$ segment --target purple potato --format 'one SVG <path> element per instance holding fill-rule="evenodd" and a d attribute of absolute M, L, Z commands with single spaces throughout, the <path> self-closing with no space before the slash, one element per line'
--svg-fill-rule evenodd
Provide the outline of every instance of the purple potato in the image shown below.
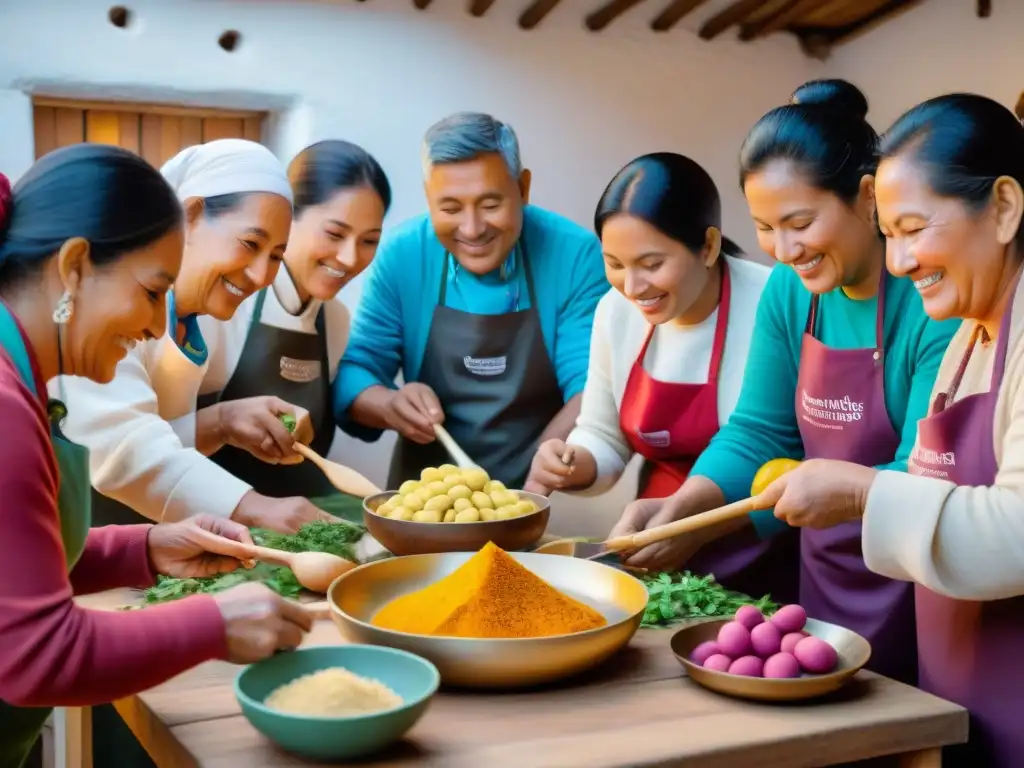
<path fill-rule="evenodd" d="M 762 677 L 763 673 L 764 663 L 762 659 L 756 656 L 748 655 L 734 660 L 728 670 L 730 674 L 752 677 Z"/>
<path fill-rule="evenodd" d="M 800 640 L 795 647 L 793 653 L 803 670 L 813 674 L 822 674 L 830 672 L 836 667 L 838 660 L 837 652 L 832 646 L 822 639 L 813 636 L 809 636 Z"/>
<path fill-rule="evenodd" d="M 778 653 L 781 648 L 782 635 L 778 628 L 771 623 L 767 622 L 756 626 L 751 631 L 751 643 L 755 653 L 764 660 Z"/>
<path fill-rule="evenodd" d="M 734 620 L 752 631 L 755 627 L 763 623 L 765 619 L 762 613 L 755 607 L 751 605 L 743 605 L 735 612 Z"/>
<path fill-rule="evenodd" d="M 790 653 L 784 652 L 779 652 L 768 658 L 764 663 L 763 672 L 765 678 L 781 679 L 790 678 L 798 678 L 801 673 L 800 665 L 795 656 Z"/>
<path fill-rule="evenodd" d="M 699 644 L 690 654 L 690 660 L 697 665 L 703 665 L 706 660 L 711 656 L 722 653 L 720 646 L 715 641 L 706 641 Z"/>
<path fill-rule="evenodd" d="M 772 617 L 771 621 L 780 631 L 783 635 L 802 630 L 806 624 L 807 616 L 805 609 L 799 605 L 793 604 L 781 607 Z"/>
<path fill-rule="evenodd" d="M 792 654 L 797 643 L 809 635 L 805 632 L 801 631 L 785 634 L 782 638 L 780 647 L 780 651 Z"/>
<path fill-rule="evenodd" d="M 723 654 L 735 659 L 750 653 L 752 649 L 749 630 L 742 624 L 736 621 L 725 623 L 720 629 L 716 640 Z"/>
<path fill-rule="evenodd" d="M 721 672 L 727 672 L 732 664 L 732 658 L 720 653 L 711 656 L 706 659 L 702 665 L 703 668 L 714 671 Z"/>

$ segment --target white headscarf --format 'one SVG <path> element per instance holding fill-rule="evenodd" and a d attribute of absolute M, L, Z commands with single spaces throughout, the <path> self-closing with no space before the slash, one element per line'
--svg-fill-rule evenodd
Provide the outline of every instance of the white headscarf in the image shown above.
<path fill-rule="evenodd" d="M 284 166 L 267 148 L 257 143 L 240 139 L 222 139 L 184 149 L 164 164 L 160 171 L 182 201 L 192 197 L 204 198 L 227 194 L 261 192 L 278 194 L 293 203 L 293 194 Z"/>

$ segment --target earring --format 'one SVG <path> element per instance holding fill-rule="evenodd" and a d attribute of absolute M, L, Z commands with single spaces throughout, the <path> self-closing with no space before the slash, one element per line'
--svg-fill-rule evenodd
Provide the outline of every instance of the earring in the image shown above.
<path fill-rule="evenodd" d="M 69 292 L 65 291 L 58 303 L 53 313 L 52 317 L 54 322 L 59 325 L 65 324 L 69 321 L 73 314 L 74 308 L 74 302 L 73 298 Z"/>

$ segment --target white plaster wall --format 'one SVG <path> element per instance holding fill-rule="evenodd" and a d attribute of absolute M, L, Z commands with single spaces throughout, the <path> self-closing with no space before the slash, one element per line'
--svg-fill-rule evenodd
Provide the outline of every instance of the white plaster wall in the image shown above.
<path fill-rule="evenodd" d="M 200 0 L 133 0 L 134 24 L 129 30 L 117 30 L 106 21 L 107 0 L 48 0 L 36 4 L 0 0 L 0 169 L 15 179 L 33 162 L 31 103 L 25 92 L 278 109 L 268 142 L 285 161 L 310 141 L 338 137 L 356 141 L 375 154 L 389 173 L 396 194 L 390 223 L 423 210 L 418 151 L 422 132 L 438 118 L 462 108 L 489 111 L 513 124 L 520 136 L 525 161 L 534 171 L 534 201 L 588 225 L 597 196 L 613 173 L 633 156 L 658 149 L 684 152 L 706 165 L 722 190 L 727 234 L 754 252 L 755 238 L 736 181 L 736 152 L 747 130 L 764 111 L 786 100 L 796 85 L 825 71 L 822 65 L 804 57 L 791 37 L 782 35 L 754 44 L 741 44 L 727 36 L 708 44 L 693 33 L 700 21 L 729 2 L 714 0 L 669 34 L 654 34 L 646 25 L 658 7 L 641 5 L 599 35 L 585 30 L 581 18 L 598 0 L 565 0 L 535 31 L 521 31 L 514 22 L 525 0 L 499 0 L 482 19 L 467 15 L 464 1 L 439 0 L 426 12 L 415 11 L 407 0 L 371 0 L 365 4 Z M 630 477 L 613 493 L 588 502 L 557 497 L 555 532 L 603 534 L 632 492 Z M 391 439 L 368 446 L 338 440 L 334 455 L 383 483 Z M 244 36 L 239 50 L 228 55 L 215 44 L 220 33 L 232 27 Z M 361 286 L 354 284 L 345 293 L 354 302 Z"/>
<path fill-rule="evenodd" d="M 904 111 L 923 100 L 949 92 L 964 91 L 987 95 L 1012 108 L 1024 87 L 1024 2 L 1013 0 L 994 2 L 992 15 L 985 19 L 977 18 L 974 0 L 929 0 L 924 3 L 838 49 L 827 63 L 828 71 L 856 83 L 869 98 L 869 118 L 878 131 L 883 131 Z"/>

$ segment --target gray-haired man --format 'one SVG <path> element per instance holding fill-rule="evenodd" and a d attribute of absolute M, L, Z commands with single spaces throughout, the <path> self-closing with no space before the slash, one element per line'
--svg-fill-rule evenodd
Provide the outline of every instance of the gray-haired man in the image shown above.
<path fill-rule="evenodd" d="M 459 113 L 429 128 L 423 146 L 424 179 L 429 213 L 406 222 L 387 233 L 370 268 L 348 346 L 335 381 L 336 418 L 344 431 L 367 441 L 376 440 L 384 429 L 395 429 L 400 435 L 387 482 L 390 488 L 450 459 L 435 438 L 434 425 L 442 423 L 475 462 L 511 488 L 521 488 L 539 440 L 567 436 L 575 422 L 588 367 L 591 326 L 597 302 L 608 289 L 599 242 L 592 233 L 556 214 L 527 204 L 531 175 L 522 165 L 513 128 L 485 114 Z M 400 388 L 393 382 L 400 371 L 406 383 Z"/>

